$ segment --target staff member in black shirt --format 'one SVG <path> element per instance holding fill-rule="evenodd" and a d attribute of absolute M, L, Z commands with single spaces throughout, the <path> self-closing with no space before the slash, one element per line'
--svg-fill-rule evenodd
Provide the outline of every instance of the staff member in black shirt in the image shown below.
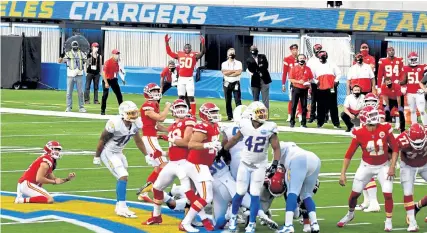
<path fill-rule="evenodd" d="M 251 76 L 251 86 L 253 98 L 253 101 L 259 101 L 259 95 L 262 94 L 262 101 L 267 108 L 269 108 L 269 85 L 272 81 L 268 69 L 268 61 L 265 54 L 259 54 L 256 45 L 251 45 L 250 50 L 252 55 L 246 60 L 246 63 L 248 72 Z"/>
<path fill-rule="evenodd" d="M 100 74 L 102 62 L 102 57 L 99 53 L 98 55 L 99 44 L 95 42 L 91 45 L 92 52 L 87 55 L 87 71 L 85 89 L 84 97 L 85 101 L 85 105 L 90 103 L 90 89 L 91 83 L 93 80 L 94 96 L 94 104 L 100 104 L 98 100 L 98 93 Z"/>

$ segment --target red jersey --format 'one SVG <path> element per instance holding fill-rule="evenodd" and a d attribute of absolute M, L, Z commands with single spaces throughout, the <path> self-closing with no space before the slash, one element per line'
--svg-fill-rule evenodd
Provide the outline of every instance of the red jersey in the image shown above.
<path fill-rule="evenodd" d="M 407 88 L 407 92 L 405 93 L 409 93 L 413 94 L 418 92 L 417 91 L 421 88 L 419 84 L 421 81 L 423 77 L 424 72 L 427 70 L 427 65 L 425 64 L 419 64 L 421 65 L 413 66 L 403 66 L 402 71 L 402 76 L 401 80 L 403 80 L 403 78 L 407 77 L 407 82 L 406 86 Z"/>
<path fill-rule="evenodd" d="M 194 150 L 190 150 L 188 157 L 188 161 L 194 164 L 201 164 L 209 166 L 211 166 L 217 153 L 217 150 L 213 149 L 208 149 L 196 150 L 192 149 Z M 219 140 L 220 136 L 220 132 L 219 127 L 217 123 L 213 123 L 215 124 L 201 122 L 201 123 L 196 124 L 193 130 L 199 132 L 206 134 L 207 138 L 202 142 L 204 143 L 211 142 L 217 140 Z"/>
<path fill-rule="evenodd" d="M 107 79 L 112 79 L 117 78 L 117 74 L 119 71 L 119 65 L 117 61 L 112 58 L 110 58 L 104 63 L 103 70 Z"/>
<path fill-rule="evenodd" d="M 427 143 L 425 144 L 423 149 L 419 150 L 415 150 L 411 145 L 407 136 L 405 132 L 403 132 L 397 137 L 397 141 L 401 152 L 401 160 L 406 164 L 412 167 L 422 167 L 427 164 Z"/>
<path fill-rule="evenodd" d="M 175 138 L 180 139 L 184 138 L 184 134 L 187 127 L 194 127 L 197 121 L 193 118 L 185 118 L 178 121 L 179 122 L 175 122 L 168 127 L 169 134 L 169 138 Z M 187 159 L 188 153 L 188 148 L 186 147 L 181 147 L 174 145 L 176 144 L 169 143 L 169 157 L 171 161 L 177 161 L 183 159 Z"/>
<path fill-rule="evenodd" d="M 157 131 L 155 127 L 156 127 L 157 121 L 153 119 L 152 119 L 145 114 L 146 111 L 153 111 L 157 113 L 160 113 L 158 101 L 152 101 L 148 100 L 141 106 L 140 111 L 141 119 L 143 124 L 143 128 L 142 129 L 143 136 L 149 136 L 153 137 L 157 136 Z"/>
<path fill-rule="evenodd" d="M 283 63 L 284 63 L 283 66 L 282 83 L 284 85 L 286 84 L 286 80 L 287 80 L 288 73 L 295 64 L 296 62 L 297 64 L 297 58 L 292 55 L 289 56 L 284 58 Z"/>
<path fill-rule="evenodd" d="M 385 77 L 390 77 L 393 83 L 396 79 L 400 81 L 400 73 L 403 67 L 403 59 L 399 57 L 395 57 L 392 59 L 388 57 L 386 58 L 381 58 L 378 63 L 379 65 L 378 70 L 377 81 L 377 85 L 380 86 L 383 84 L 383 81 Z"/>
<path fill-rule="evenodd" d="M 399 84 L 393 83 L 391 88 L 388 88 L 384 82 L 381 87 L 381 95 L 386 96 L 391 99 L 396 100 L 398 96 L 399 97 L 402 96 L 401 90 L 401 86 Z"/>
<path fill-rule="evenodd" d="M 169 69 L 169 67 L 165 67 L 162 71 L 160 75 L 162 79 L 163 79 L 165 83 L 171 83 L 172 81 L 172 74 Z M 179 66 L 178 67 L 177 65 L 176 70 L 179 75 Z"/>
<path fill-rule="evenodd" d="M 393 130 L 390 124 L 386 123 L 387 124 L 378 124 L 375 130 L 369 132 L 366 126 L 361 127 L 352 131 L 353 137 L 351 144 L 348 149 L 345 156 L 346 159 L 351 159 L 359 146 L 362 148 L 362 160 L 367 163 L 371 165 L 380 165 L 385 163 L 389 159 L 388 152 L 388 146 L 391 147 L 393 152 L 398 152 L 398 145 L 392 131 Z"/>
<path fill-rule="evenodd" d="M 51 174 L 53 170 L 55 165 L 55 161 L 54 160 L 50 155 L 45 154 L 43 155 L 38 157 L 29 167 L 24 173 L 18 181 L 18 183 L 22 183 L 25 180 L 30 182 L 39 186 L 42 186 L 36 182 L 36 178 L 38 170 L 40 167 L 41 163 L 45 162 L 49 165 L 49 169 L 45 175 L 46 178 L 49 174 Z"/>

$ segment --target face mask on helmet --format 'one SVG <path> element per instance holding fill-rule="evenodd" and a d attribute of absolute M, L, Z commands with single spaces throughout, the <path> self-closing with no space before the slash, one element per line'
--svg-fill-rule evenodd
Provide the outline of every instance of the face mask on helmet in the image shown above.
<path fill-rule="evenodd" d="M 206 103 L 202 105 L 199 110 L 199 115 L 202 120 L 205 121 L 213 123 L 220 122 L 221 120 L 221 114 L 219 113 L 219 109 L 215 104 L 211 103 Z"/>
<path fill-rule="evenodd" d="M 144 97 L 149 100 L 153 100 L 157 101 L 161 99 L 162 97 L 162 95 L 160 91 L 160 87 L 156 84 L 154 83 L 150 83 L 144 87 Z"/>
<path fill-rule="evenodd" d="M 139 111 L 137 110 L 128 110 L 130 111 L 126 111 L 124 116 L 123 119 L 130 122 L 135 122 L 139 116 Z"/>
<path fill-rule="evenodd" d="M 409 59 L 409 65 L 412 66 L 417 66 L 419 64 L 418 59 L 418 57 L 413 57 Z"/>
<path fill-rule="evenodd" d="M 366 113 L 367 118 L 366 120 L 366 124 L 371 125 L 375 125 L 379 123 L 379 114 L 377 110 L 372 110 Z"/>
<path fill-rule="evenodd" d="M 44 152 L 49 155 L 54 159 L 59 159 L 61 158 L 61 154 L 62 146 L 57 142 L 55 141 L 51 141 L 47 143 L 44 148 Z"/>
<path fill-rule="evenodd" d="M 137 106 L 131 101 L 125 101 L 121 103 L 119 107 L 119 113 L 122 117 L 123 120 L 131 122 L 135 122 L 138 119 L 139 115 L 139 110 Z"/>
<path fill-rule="evenodd" d="M 172 115 L 175 117 L 182 119 L 186 117 L 188 113 L 189 110 L 187 105 L 184 103 L 179 103 L 181 104 L 177 104 L 172 107 Z"/>
<path fill-rule="evenodd" d="M 256 121 L 260 123 L 264 123 L 268 118 L 268 110 L 265 108 L 259 108 L 255 109 L 253 113 L 255 115 L 252 118 L 252 120 Z"/>
<path fill-rule="evenodd" d="M 425 128 L 421 125 L 417 123 L 417 124 L 412 125 L 408 131 L 407 132 L 407 137 L 412 147 L 416 150 L 422 150 L 424 147 L 426 143 L 427 139 L 427 137 L 425 133 Z"/>

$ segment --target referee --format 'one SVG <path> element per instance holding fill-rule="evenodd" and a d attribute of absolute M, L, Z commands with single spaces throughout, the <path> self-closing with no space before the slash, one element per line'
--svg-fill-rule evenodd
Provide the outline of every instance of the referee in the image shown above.
<path fill-rule="evenodd" d="M 109 88 L 111 87 L 117 98 L 118 104 L 120 105 L 123 101 L 123 99 L 119 84 L 118 83 L 118 73 L 120 70 L 119 65 L 118 63 L 120 54 L 119 50 L 115 49 L 112 51 L 112 55 L 104 64 L 102 77 L 103 77 L 102 83 L 103 87 L 103 92 L 101 108 L 101 115 L 105 115 L 106 105 L 109 93 Z"/>
<path fill-rule="evenodd" d="M 301 127 L 307 128 L 306 127 L 307 106 L 308 90 L 311 85 L 310 83 L 313 78 L 313 75 L 310 68 L 306 64 L 306 56 L 303 54 L 299 54 L 297 58 L 297 64 L 292 67 L 289 73 L 289 79 L 293 86 L 292 91 L 292 107 L 290 123 L 290 127 L 293 128 L 295 125 L 295 118 L 297 107 L 299 102 L 301 103 L 302 111 L 302 116 Z"/>

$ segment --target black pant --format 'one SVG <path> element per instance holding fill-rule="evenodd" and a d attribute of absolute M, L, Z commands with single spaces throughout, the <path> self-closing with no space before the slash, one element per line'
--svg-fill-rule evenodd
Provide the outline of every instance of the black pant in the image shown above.
<path fill-rule="evenodd" d="M 312 120 L 316 119 L 316 113 L 317 101 L 318 93 L 317 95 L 318 90 L 317 88 L 317 84 L 313 83 L 311 83 L 311 106 L 310 119 L 312 119 Z"/>
<path fill-rule="evenodd" d="M 335 93 L 331 93 L 331 89 L 323 90 L 318 90 L 318 94 L 317 113 L 317 124 L 318 126 L 322 126 L 324 124 L 325 120 L 325 116 L 328 111 L 330 112 L 330 116 L 332 120 L 332 122 L 334 126 L 340 126 L 338 114 L 337 93 L 337 88 L 335 85 L 334 91 L 335 89 Z"/>
<path fill-rule="evenodd" d="M 234 82 L 229 84 L 227 87 L 223 86 L 224 96 L 225 96 L 226 108 L 227 115 L 229 119 L 233 118 L 232 99 L 234 94 L 234 98 L 236 107 L 240 105 L 241 105 L 241 95 L 240 82 L 238 81 Z M 237 86 L 237 91 L 236 88 L 236 84 Z"/>
<path fill-rule="evenodd" d="M 292 109 L 290 123 L 292 125 L 296 124 L 295 123 L 295 118 L 297 107 L 299 102 L 301 102 L 302 114 L 302 118 L 301 125 L 306 125 L 307 106 L 308 90 L 309 89 L 303 89 L 295 87 L 293 88 L 292 89 Z"/>
<path fill-rule="evenodd" d="M 341 113 L 341 118 L 345 124 L 347 128 L 347 129 L 351 130 L 349 129 L 353 128 L 354 125 L 349 115 L 348 115 L 344 112 Z M 357 125 L 357 124 L 356 122 L 356 126 L 358 126 L 361 124 Z M 356 116 L 357 116 L 357 114 L 353 114 Z"/>
<path fill-rule="evenodd" d="M 386 116 L 385 120 L 387 121 L 385 122 L 392 122 L 392 118 L 390 112 L 393 108 L 393 107 L 398 108 L 397 100 L 394 100 L 389 98 L 389 111 L 385 111 Z M 405 129 L 405 116 L 403 111 L 399 111 L 400 130 L 402 133 Z M 401 98 L 401 106 L 404 106 L 403 99 L 404 101 L 403 95 Z"/>
<path fill-rule="evenodd" d="M 112 89 L 115 94 L 119 105 L 123 102 L 123 99 L 119 84 L 118 83 L 118 79 L 116 78 L 112 79 L 107 79 L 109 85 Z M 105 112 L 107 99 L 108 99 L 109 92 L 109 88 L 107 88 L 106 89 L 104 79 L 102 82 L 103 88 L 103 92 L 101 108 L 101 112 Z"/>
<path fill-rule="evenodd" d="M 171 83 L 167 82 L 164 82 L 163 84 L 162 95 L 168 90 L 171 88 Z"/>
<path fill-rule="evenodd" d="M 90 86 L 93 79 L 94 91 L 94 102 L 98 102 L 98 90 L 99 84 L 100 74 L 95 74 L 87 73 L 86 78 L 85 90 L 84 97 L 85 101 L 89 102 L 90 100 Z"/>

